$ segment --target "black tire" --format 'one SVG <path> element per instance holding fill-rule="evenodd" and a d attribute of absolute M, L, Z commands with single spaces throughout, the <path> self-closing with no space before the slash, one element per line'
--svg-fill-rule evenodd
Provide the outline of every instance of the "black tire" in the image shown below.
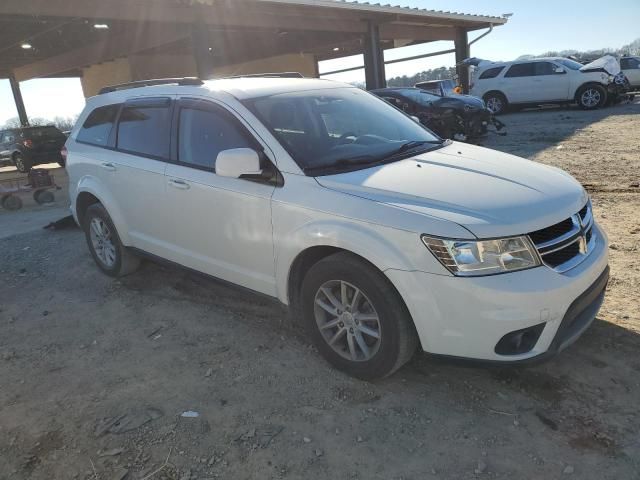
<path fill-rule="evenodd" d="M 608 98 L 607 91 L 601 85 L 593 84 L 588 84 L 579 88 L 576 93 L 576 102 L 581 109 L 590 110 L 601 108 L 606 105 Z"/>
<path fill-rule="evenodd" d="M 13 162 L 16 167 L 17 170 L 21 173 L 27 173 L 31 170 L 31 166 L 24 158 L 21 153 L 15 153 L 13 156 Z"/>
<path fill-rule="evenodd" d="M 494 115 L 499 115 L 505 113 L 507 110 L 509 105 L 505 95 L 499 92 L 489 92 L 483 96 L 483 100 L 484 100 L 487 107 Z"/>
<path fill-rule="evenodd" d="M 97 203 L 88 207 L 82 223 L 83 228 L 89 249 L 94 260 L 100 269 L 106 274 L 113 277 L 120 277 L 128 275 L 136 271 L 140 264 L 140 259 L 131 252 L 127 247 L 123 245 L 116 229 L 109 215 L 104 207 L 101 204 Z M 115 259 L 111 265 L 107 263 L 99 256 L 93 243 L 91 234 L 92 222 L 95 219 L 99 219 L 108 229 L 110 233 L 110 239 L 115 251 Z"/>
<path fill-rule="evenodd" d="M 39 204 L 49 204 L 55 202 L 55 197 L 53 193 L 49 191 L 45 190 L 36 190 L 33 195 L 34 200 Z"/>
<path fill-rule="evenodd" d="M 9 194 L 4 196 L 3 197 L 1 203 L 3 208 L 10 211 L 13 211 L 21 209 L 23 205 L 22 201 L 19 197 L 14 195 Z"/>
<path fill-rule="evenodd" d="M 396 290 L 386 277 L 373 266 L 354 255 L 347 252 L 340 252 L 325 258 L 311 267 L 304 278 L 301 292 L 302 322 L 309 336 L 323 357 L 336 368 L 350 375 L 365 380 L 373 380 L 391 375 L 411 358 L 415 352 L 418 344 L 418 338 L 410 314 Z M 321 332 L 316 319 L 316 297 L 321 287 L 332 281 L 345 282 L 359 289 L 373 307 L 379 321 L 379 340 L 372 340 L 377 344 L 375 351 L 369 359 L 353 360 L 343 357 L 332 348 Z M 344 336 L 346 342 L 348 333 L 347 331 Z M 354 329 L 348 329 L 352 334 Z"/>

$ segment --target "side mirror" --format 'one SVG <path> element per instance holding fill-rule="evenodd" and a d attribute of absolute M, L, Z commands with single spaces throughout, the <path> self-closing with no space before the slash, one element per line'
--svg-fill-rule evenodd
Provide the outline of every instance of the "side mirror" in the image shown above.
<path fill-rule="evenodd" d="M 419 118 L 416 116 L 411 115 L 413 116 L 411 116 L 412 120 L 413 120 L 417 123 L 421 123 Z"/>
<path fill-rule="evenodd" d="M 565 73 L 565 69 L 563 67 L 557 66 L 556 68 L 555 66 L 554 73 L 557 74 L 563 74 Z"/>
<path fill-rule="evenodd" d="M 238 148 L 221 151 L 216 158 L 215 169 L 216 174 L 223 177 L 238 178 L 245 176 L 260 176 L 263 172 L 260 165 L 260 156 L 255 150 L 248 148 Z"/>

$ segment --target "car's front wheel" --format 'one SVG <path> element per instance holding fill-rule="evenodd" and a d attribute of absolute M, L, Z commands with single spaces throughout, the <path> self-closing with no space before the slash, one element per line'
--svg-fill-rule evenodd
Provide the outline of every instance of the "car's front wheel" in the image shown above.
<path fill-rule="evenodd" d="M 390 375 L 410 359 L 415 352 L 418 341 L 414 326 L 406 307 L 392 285 L 376 268 L 346 251 L 327 257 L 311 267 L 304 279 L 302 289 L 303 322 L 308 333 L 320 353 L 336 368 L 361 379 L 370 380 Z"/>
<path fill-rule="evenodd" d="M 578 90 L 576 97 L 577 102 L 580 108 L 587 110 L 595 109 L 603 107 L 607 101 L 607 92 L 601 85 L 585 85 Z"/>
<path fill-rule="evenodd" d="M 508 104 L 506 97 L 502 93 L 498 92 L 490 92 L 483 97 L 487 108 L 491 113 L 495 115 L 499 115 L 505 112 L 507 108 Z"/>
<path fill-rule="evenodd" d="M 139 266 L 140 260 L 123 245 L 112 221 L 105 208 L 100 204 L 93 204 L 88 208 L 84 218 L 83 225 L 87 242 L 91 253 L 96 263 L 102 271 L 108 275 L 115 277 L 119 277 L 127 275 L 134 272 Z"/>

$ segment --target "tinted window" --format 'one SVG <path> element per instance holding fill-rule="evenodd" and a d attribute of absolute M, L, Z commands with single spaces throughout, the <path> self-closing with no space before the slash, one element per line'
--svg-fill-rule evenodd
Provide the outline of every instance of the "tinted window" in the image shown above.
<path fill-rule="evenodd" d="M 486 70 L 480 75 L 479 79 L 488 79 L 497 77 L 504 68 L 504 66 L 499 66 L 501 67 L 496 67 L 490 68 Z"/>
<path fill-rule="evenodd" d="M 535 76 L 535 63 L 523 63 L 521 64 L 515 64 L 511 66 L 505 75 L 505 77 L 516 77 Z"/>
<path fill-rule="evenodd" d="M 538 76 L 551 75 L 555 74 L 556 65 L 549 62 L 536 62 L 535 65 L 535 75 Z"/>
<path fill-rule="evenodd" d="M 119 109 L 119 105 L 110 105 L 96 108 L 87 118 L 84 123 L 77 136 L 77 141 L 88 143 L 100 146 L 106 146 Z"/>
<path fill-rule="evenodd" d="M 180 117 L 178 141 L 178 158 L 180 162 L 192 165 L 214 169 L 218 153 L 224 150 L 238 148 L 255 148 L 254 141 L 242 126 L 229 114 L 222 111 L 204 110 L 188 108 L 183 108 L 180 112 Z"/>
<path fill-rule="evenodd" d="M 166 106 L 125 106 L 121 114 L 118 126 L 117 145 L 118 149 L 159 158 L 168 158 L 170 146 L 170 108 Z"/>
<path fill-rule="evenodd" d="M 11 143 L 15 141 L 15 134 L 14 134 L 11 132 L 5 132 L 0 139 L 0 142 L 5 143 Z"/>
<path fill-rule="evenodd" d="M 640 68 L 640 60 L 633 58 L 626 58 L 620 60 L 621 69 L 635 69 Z"/>
<path fill-rule="evenodd" d="M 60 138 L 64 136 L 64 135 L 58 128 L 51 126 L 47 127 L 43 127 L 31 128 L 24 130 L 25 137 L 33 139 L 51 139 Z"/>

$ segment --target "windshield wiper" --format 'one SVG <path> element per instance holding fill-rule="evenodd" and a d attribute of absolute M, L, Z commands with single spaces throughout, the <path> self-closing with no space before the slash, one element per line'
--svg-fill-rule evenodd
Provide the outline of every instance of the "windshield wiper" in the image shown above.
<path fill-rule="evenodd" d="M 375 156 L 373 155 L 364 155 L 339 159 L 327 164 L 303 168 L 305 174 L 319 171 L 332 170 L 338 167 L 346 167 L 362 165 L 372 165 L 381 164 L 392 160 L 396 157 L 419 147 L 426 145 L 434 145 L 438 146 L 443 145 L 448 141 L 445 140 L 431 140 L 427 141 L 409 141 L 404 143 L 398 148 L 382 155 Z"/>

